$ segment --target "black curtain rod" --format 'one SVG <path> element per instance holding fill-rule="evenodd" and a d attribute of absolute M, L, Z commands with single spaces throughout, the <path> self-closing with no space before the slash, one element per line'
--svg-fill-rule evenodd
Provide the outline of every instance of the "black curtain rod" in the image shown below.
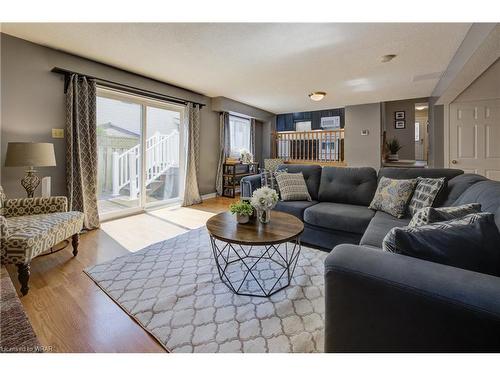
<path fill-rule="evenodd" d="M 79 76 L 84 76 L 88 78 L 93 79 L 102 86 L 110 88 L 120 89 L 127 92 L 141 95 L 156 99 L 170 101 L 179 104 L 183 104 L 192 103 L 193 105 L 197 105 L 201 108 L 206 105 L 201 103 L 196 102 L 155 92 L 112 81 L 76 72 L 57 67 L 54 67 L 51 72 L 59 74 L 63 74 L 65 77 L 65 87 L 64 89 L 66 93 L 69 78 L 72 74 L 76 74 Z"/>

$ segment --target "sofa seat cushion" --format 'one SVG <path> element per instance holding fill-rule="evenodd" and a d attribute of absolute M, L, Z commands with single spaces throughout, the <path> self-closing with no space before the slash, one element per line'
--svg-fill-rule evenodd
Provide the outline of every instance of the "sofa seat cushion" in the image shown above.
<path fill-rule="evenodd" d="M 321 202 L 305 210 L 304 215 L 304 221 L 311 225 L 329 229 L 355 233 L 362 234 L 366 229 L 375 212 L 364 206 L 353 205 L 340 203 Z"/>
<path fill-rule="evenodd" d="M 392 216 L 391 215 L 381 211 L 378 211 L 370 222 L 363 236 L 360 241 L 360 245 L 367 246 L 371 246 L 379 248 L 382 248 L 382 244 L 383 240 L 386 235 L 392 228 L 399 227 L 403 227 L 408 225 L 410 220 L 409 218 L 405 218 L 399 219 Z"/>
<path fill-rule="evenodd" d="M 6 219 L 9 235 L 3 243 L 3 247 L 1 251 L 1 257 L 2 263 L 26 263 L 49 248 L 81 231 L 83 226 L 83 213 L 75 211 L 14 217 Z"/>
<path fill-rule="evenodd" d="M 318 203 L 318 201 L 278 201 L 275 207 L 276 210 L 283 212 L 288 213 L 295 216 L 301 220 L 305 219 L 304 218 L 304 210 Z M 271 215 L 272 218 L 272 212 Z"/>

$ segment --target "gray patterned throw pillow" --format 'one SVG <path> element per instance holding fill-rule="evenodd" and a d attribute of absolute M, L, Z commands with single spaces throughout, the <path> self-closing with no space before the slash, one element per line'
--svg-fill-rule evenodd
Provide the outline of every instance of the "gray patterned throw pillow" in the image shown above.
<path fill-rule="evenodd" d="M 445 184 L 445 178 L 427 178 L 417 177 L 417 185 L 411 200 L 408 207 L 409 214 L 413 216 L 419 209 L 432 206 L 437 196 Z"/>
<path fill-rule="evenodd" d="M 446 221 L 463 217 L 470 214 L 475 213 L 481 212 L 481 205 L 477 203 L 472 203 L 454 207 L 439 207 L 441 208 L 426 207 L 419 210 L 414 214 L 408 226 L 411 227 L 415 227 L 429 224 L 437 222 Z"/>
<path fill-rule="evenodd" d="M 269 171 L 274 172 L 275 172 L 280 165 L 284 164 L 284 159 L 280 158 L 276 158 L 272 159 L 264 159 L 264 168 Z"/>
<path fill-rule="evenodd" d="M 288 171 L 285 169 L 278 171 L 273 171 L 265 169 L 260 169 L 261 181 L 261 187 L 268 187 L 275 190 L 280 196 L 280 192 L 278 184 L 276 180 L 276 175 L 280 173 L 284 173 Z"/>
<path fill-rule="evenodd" d="M 278 184 L 280 192 L 281 198 L 284 201 L 310 201 L 312 200 L 307 188 L 307 186 L 304 178 L 302 172 L 298 173 L 289 173 L 286 172 L 282 173 L 276 173 L 276 180 Z"/>
<path fill-rule="evenodd" d="M 416 179 L 412 179 L 400 180 L 381 177 L 374 197 L 369 207 L 371 209 L 383 211 L 398 218 L 404 217 L 408 202 L 415 188 L 417 181 Z"/>

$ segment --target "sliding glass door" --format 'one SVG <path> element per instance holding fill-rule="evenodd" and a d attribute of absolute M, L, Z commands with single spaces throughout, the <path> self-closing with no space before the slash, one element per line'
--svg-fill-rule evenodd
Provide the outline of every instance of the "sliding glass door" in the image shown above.
<path fill-rule="evenodd" d="M 145 191 L 146 207 L 152 207 L 177 200 L 180 198 L 181 179 L 181 173 L 180 168 L 181 164 L 180 151 L 181 131 L 180 127 L 181 115 L 180 111 L 175 111 L 160 107 L 146 106 L 146 128 L 145 163 L 146 167 L 145 174 Z"/>
<path fill-rule="evenodd" d="M 98 206 L 101 219 L 107 219 L 134 213 L 150 208 L 178 201 L 181 197 L 182 191 L 184 157 L 181 151 L 183 108 L 170 104 L 120 92 L 99 88 L 97 102 L 98 181 Z"/>

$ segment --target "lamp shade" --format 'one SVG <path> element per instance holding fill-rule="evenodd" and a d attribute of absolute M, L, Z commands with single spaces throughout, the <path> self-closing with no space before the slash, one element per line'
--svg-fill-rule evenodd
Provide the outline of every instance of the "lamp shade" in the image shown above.
<path fill-rule="evenodd" d="M 45 167 L 56 166 L 53 143 L 40 143 L 18 142 L 8 142 L 5 164 L 6 167 Z"/>

